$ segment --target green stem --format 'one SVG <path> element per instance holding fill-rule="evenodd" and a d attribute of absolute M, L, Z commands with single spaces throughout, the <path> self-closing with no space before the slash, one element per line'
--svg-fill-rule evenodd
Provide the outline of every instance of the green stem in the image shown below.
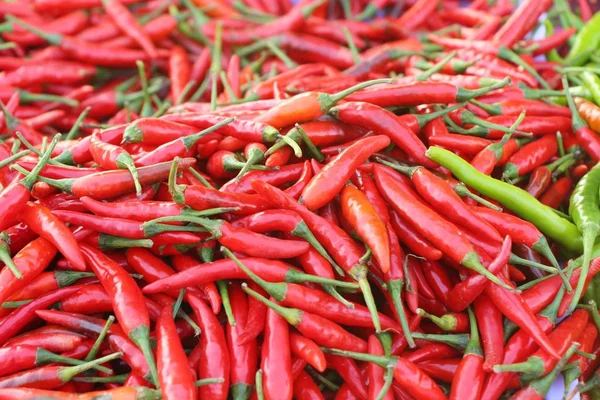
<path fill-rule="evenodd" d="M 509 49 L 505 47 L 501 47 L 498 52 L 498 57 L 506 61 L 508 61 L 519 66 L 533 76 L 544 89 L 550 90 L 551 88 L 549 85 L 530 64 L 526 62 L 516 53 Z"/>
<path fill-rule="evenodd" d="M 459 183 L 454 187 L 455 192 L 461 197 L 466 197 L 472 199 L 481 204 L 495 211 L 502 212 L 503 210 L 502 208 L 496 205 L 485 199 L 480 196 L 473 193 L 468 189 L 464 183 Z"/>
<path fill-rule="evenodd" d="M 353 60 L 355 65 L 359 64 L 361 60 L 360 54 L 357 48 L 351 33 L 349 29 L 345 26 L 344 25 L 342 29 L 346 38 L 347 43 L 352 55 Z"/>
<path fill-rule="evenodd" d="M 221 296 L 223 306 L 229 325 L 234 327 L 236 326 L 236 322 L 231 305 L 227 285 L 226 281 L 221 280 L 216 281 L 216 285 Z"/>
<path fill-rule="evenodd" d="M 79 134 L 79 129 L 90 110 L 92 108 L 90 107 L 86 107 L 80 114 L 71 128 L 65 137 L 64 140 L 71 140 L 76 138 Z"/>
<path fill-rule="evenodd" d="M 215 33 L 213 49 L 212 60 L 210 68 L 212 80 L 211 96 L 210 109 L 212 111 L 216 110 L 217 104 L 217 84 L 218 76 L 221 70 L 222 39 L 222 23 L 218 22 L 215 29 Z"/>
<path fill-rule="evenodd" d="M 107 362 L 120 358 L 122 355 L 122 353 L 114 353 L 104 357 L 75 366 L 68 367 L 64 367 L 59 371 L 57 375 L 61 382 L 66 383 L 76 376 L 90 369 L 100 365 Z"/>
<path fill-rule="evenodd" d="M 158 375 L 149 336 L 149 327 L 145 325 L 140 325 L 129 333 L 129 338 L 140 348 L 149 367 L 151 375 L 153 382 L 158 389 L 158 385 L 159 387 Z"/>
<path fill-rule="evenodd" d="M 426 71 L 416 76 L 415 79 L 418 81 L 425 81 L 430 78 L 434 74 L 440 72 L 444 67 L 447 64 L 455 57 L 457 53 L 456 51 L 452 51 L 445 57 Z"/>
<path fill-rule="evenodd" d="M 81 365 L 87 362 L 80 360 L 62 356 L 49 351 L 43 348 L 39 347 L 36 353 L 35 365 L 39 366 L 52 363 L 59 363 L 76 366 Z M 92 368 L 98 371 L 109 374 L 113 372 L 111 369 L 104 367 L 100 365 L 96 365 L 92 367 Z"/>
<path fill-rule="evenodd" d="M 84 361 L 92 361 L 96 357 L 105 338 L 111 326 L 115 322 L 115 317 L 111 315 L 107 320 L 102 330 L 98 336 L 92 347 L 84 359 Z"/>

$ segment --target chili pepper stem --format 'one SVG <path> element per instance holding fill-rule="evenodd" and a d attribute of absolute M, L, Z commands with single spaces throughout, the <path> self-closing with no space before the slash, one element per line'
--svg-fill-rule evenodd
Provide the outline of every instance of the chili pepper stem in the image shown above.
<path fill-rule="evenodd" d="M 453 331 L 456 327 L 456 319 L 452 316 L 447 314 L 441 317 L 427 313 L 425 310 L 419 308 L 416 310 L 417 314 L 430 320 L 436 325 L 440 328 L 445 331 Z"/>
<path fill-rule="evenodd" d="M 354 304 L 345 299 L 336 289 L 334 286 L 330 285 L 323 285 L 323 290 L 341 303 L 345 305 L 347 307 L 351 309 L 355 308 Z"/>
<path fill-rule="evenodd" d="M 0 261 L 4 263 L 6 267 L 10 270 L 17 279 L 22 280 L 23 277 L 20 271 L 13 261 L 10 254 L 10 248 L 4 240 L 0 240 Z"/>
<path fill-rule="evenodd" d="M 35 365 L 43 365 L 53 363 L 61 363 L 75 366 L 85 364 L 88 360 L 84 361 L 67 357 L 61 356 L 45 349 L 40 347 L 36 353 Z M 104 367 L 100 365 L 96 365 L 92 368 L 104 373 L 111 373 L 112 371 L 108 368 Z"/>
<path fill-rule="evenodd" d="M 69 381 L 74 377 L 79 374 L 101 364 L 120 358 L 122 355 L 122 353 L 118 352 L 100 358 L 93 361 L 86 362 L 77 366 L 65 367 L 58 372 L 58 377 L 61 381 L 65 383 Z"/>
<path fill-rule="evenodd" d="M 195 386 L 197 387 L 206 385 L 222 383 L 224 380 L 224 379 L 220 377 L 218 378 L 206 378 L 198 380 L 195 382 Z"/>
<path fill-rule="evenodd" d="M 231 306 L 227 284 L 224 280 L 218 280 L 216 283 L 219 293 L 220 294 L 227 319 L 230 326 L 236 326 L 236 322 Z"/>
<path fill-rule="evenodd" d="M 541 236 L 538 240 L 531 248 L 538 253 L 546 258 L 557 271 L 556 271 L 559 275 L 568 292 L 570 292 L 573 290 L 571 286 L 569 281 L 565 275 L 554 255 L 545 237 Z M 590 251 L 593 245 L 593 241 L 590 248 Z M 585 236 L 584 238 L 584 246 L 585 244 Z"/>
<path fill-rule="evenodd" d="M 496 276 L 494 275 L 482 265 L 476 252 L 472 251 L 465 256 L 461 262 L 462 265 L 484 276 L 492 282 L 507 290 L 514 292 L 518 292 L 518 290 L 503 282 Z"/>
<path fill-rule="evenodd" d="M 401 298 L 402 290 L 404 286 L 404 281 L 401 279 L 390 279 L 386 284 L 387 288 L 392 299 L 393 304 L 396 311 L 405 337 L 410 348 L 417 347 L 412 337 L 405 310 L 404 305 Z"/>
<path fill-rule="evenodd" d="M 247 283 L 243 282 L 241 286 L 244 291 L 249 295 L 267 306 L 276 312 L 280 315 L 291 325 L 295 326 L 299 324 L 302 318 L 302 311 L 292 308 L 283 307 L 271 301 L 248 287 Z"/>
<path fill-rule="evenodd" d="M 319 242 L 310 230 L 304 221 L 301 221 L 294 229 L 292 232 L 293 235 L 301 238 L 307 241 L 322 256 L 333 266 L 336 271 L 340 276 L 344 276 L 346 274 L 344 272 L 331 257 L 324 248 Z"/>
<path fill-rule="evenodd" d="M 506 47 L 501 47 L 498 51 L 498 57 L 505 60 L 515 64 L 521 67 L 535 78 L 541 86 L 545 89 L 550 90 L 551 88 L 547 82 L 543 78 L 531 65 L 526 62 L 517 54 L 513 51 Z"/>
<path fill-rule="evenodd" d="M 263 373 L 261 369 L 260 369 L 256 372 L 255 381 L 256 391 L 258 400 L 265 400 L 263 385 Z"/>
<path fill-rule="evenodd" d="M 466 334 L 424 334 L 417 332 L 413 332 L 412 335 L 414 339 L 428 340 L 446 344 L 460 350 L 464 350 L 467 346 L 470 339 L 470 335 Z"/>
<path fill-rule="evenodd" d="M 460 102 L 470 101 L 470 100 L 481 96 L 493 91 L 509 85 L 511 84 L 511 79 L 507 77 L 502 80 L 494 84 L 484 88 L 473 90 L 468 90 L 458 86 L 456 97 L 457 101 Z"/>
<path fill-rule="evenodd" d="M 149 367 L 152 380 L 154 384 L 158 387 L 158 375 L 155 361 L 154 356 L 150 342 L 149 335 L 149 327 L 147 326 L 141 325 L 129 333 L 129 338 L 139 347 L 143 354 Z"/>
<path fill-rule="evenodd" d="M 115 317 L 111 315 L 107 320 L 105 325 L 100 333 L 97 338 L 92 347 L 84 359 L 84 361 L 89 361 L 93 360 L 96 356 L 110 328 L 115 321 Z"/>
<path fill-rule="evenodd" d="M 496 205 L 485 199 L 480 196 L 473 193 L 467 188 L 465 184 L 459 183 L 454 188 L 455 192 L 461 197 L 466 197 L 471 199 L 495 211 L 502 212 L 503 210 L 502 208 Z"/>
<path fill-rule="evenodd" d="M 509 263 L 513 265 L 522 266 L 539 269 L 553 274 L 558 274 L 558 273 L 555 267 L 551 267 L 546 265 L 529 260 L 520 257 L 513 253 L 511 253 Z"/>
<path fill-rule="evenodd" d="M 253 386 L 249 385 L 242 382 L 237 382 L 231 386 L 231 395 L 233 400 L 245 400 L 249 399 L 253 391 Z"/>
<path fill-rule="evenodd" d="M 600 233 L 600 225 L 594 223 L 586 225 L 582 225 L 581 229 L 582 233 L 584 251 L 583 254 L 583 259 L 580 273 L 574 295 L 566 311 L 569 314 L 573 312 L 583 293 L 585 282 L 587 278 L 592 255 L 592 252 L 595 240 Z"/>
<path fill-rule="evenodd" d="M 335 104 L 344 98 L 358 91 L 371 86 L 379 84 L 389 84 L 393 83 L 393 79 L 376 79 L 359 83 L 349 88 L 343 90 L 337 93 L 333 94 L 319 93 L 319 102 L 321 105 L 321 111 L 326 114 Z"/>
<path fill-rule="evenodd" d="M 129 170 L 134 181 L 135 188 L 136 192 L 136 195 L 140 195 L 142 191 L 142 188 L 138 177 L 138 173 L 131 155 L 123 153 L 115 160 L 118 167 L 122 169 L 127 169 Z"/>

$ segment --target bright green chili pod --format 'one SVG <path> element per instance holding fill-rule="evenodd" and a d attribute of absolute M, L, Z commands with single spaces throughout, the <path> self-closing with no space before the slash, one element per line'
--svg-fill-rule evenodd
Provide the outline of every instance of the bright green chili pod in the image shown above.
<path fill-rule="evenodd" d="M 575 292 L 568 309 L 567 312 L 572 312 L 577 304 L 582 294 L 589 269 L 595 239 L 600 235 L 600 195 L 599 191 L 600 185 L 600 164 L 596 164 L 586 175 L 579 180 L 571 196 L 569 206 L 569 213 L 582 235 L 583 239 L 583 256 L 582 271 L 579 278 Z"/>
<path fill-rule="evenodd" d="M 546 235 L 573 252 L 582 253 L 582 239 L 576 226 L 553 212 L 551 208 L 543 204 L 524 190 L 493 178 L 479 172 L 465 160 L 451 152 L 438 147 L 430 147 L 426 153 L 427 157 L 448 169 L 461 181 L 482 194 L 495 200 L 522 218 L 532 223 Z"/>
<path fill-rule="evenodd" d="M 588 59 L 590 55 L 600 47 L 600 13 L 596 13 L 584 26 L 577 34 L 573 45 L 565 60 L 568 65 L 583 65 Z"/>

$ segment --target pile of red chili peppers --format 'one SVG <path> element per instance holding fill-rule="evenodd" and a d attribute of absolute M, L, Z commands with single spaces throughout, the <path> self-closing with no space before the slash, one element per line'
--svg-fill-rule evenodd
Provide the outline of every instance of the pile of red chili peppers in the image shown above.
<path fill-rule="evenodd" d="M 600 399 L 600 277 L 600 244 L 600 122 L 600 18 L 587 0 L 525 0 L 514 6 L 511 0 L 373 0 L 148 0 L 15 0 L 0 2 L 0 384 L 0 399 L 409 400 L 544 399 L 554 381 L 564 381 L 564 398 Z"/>

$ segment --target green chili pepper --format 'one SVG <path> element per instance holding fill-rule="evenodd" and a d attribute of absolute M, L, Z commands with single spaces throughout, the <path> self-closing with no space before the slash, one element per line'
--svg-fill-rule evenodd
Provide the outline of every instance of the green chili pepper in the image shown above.
<path fill-rule="evenodd" d="M 426 153 L 429 158 L 448 169 L 460 180 L 477 191 L 495 200 L 522 218 L 536 225 L 543 233 L 556 241 L 571 251 L 581 253 L 582 249 L 582 239 L 576 226 L 553 212 L 551 208 L 539 202 L 536 198 L 519 188 L 493 178 L 479 172 L 466 161 L 453 153 L 439 147 L 430 147 Z"/>
<path fill-rule="evenodd" d="M 583 65 L 588 59 L 590 55 L 600 47 L 600 13 L 596 13 L 583 27 L 577 34 L 573 45 L 565 60 L 568 65 Z"/>
<path fill-rule="evenodd" d="M 585 71 L 580 74 L 580 78 L 582 79 L 585 89 L 586 88 L 590 91 L 596 104 L 600 104 L 600 78 L 596 74 L 589 71 Z"/>
<path fill-rule="evenodd" d="M 582 294 L 586 278 L 588 273 L 592 250 L 595 240 L 600 234 L 600 196 L 599 192 L 600 182 L 600 164 L 596 164 L 577 184 L 570 198 L 569 212 L 582 235 L 583 239 L 583 258 L 582 271 L 579 278 L 575 293 L 569 307 L 569 312 L 573 311 Z"/>

